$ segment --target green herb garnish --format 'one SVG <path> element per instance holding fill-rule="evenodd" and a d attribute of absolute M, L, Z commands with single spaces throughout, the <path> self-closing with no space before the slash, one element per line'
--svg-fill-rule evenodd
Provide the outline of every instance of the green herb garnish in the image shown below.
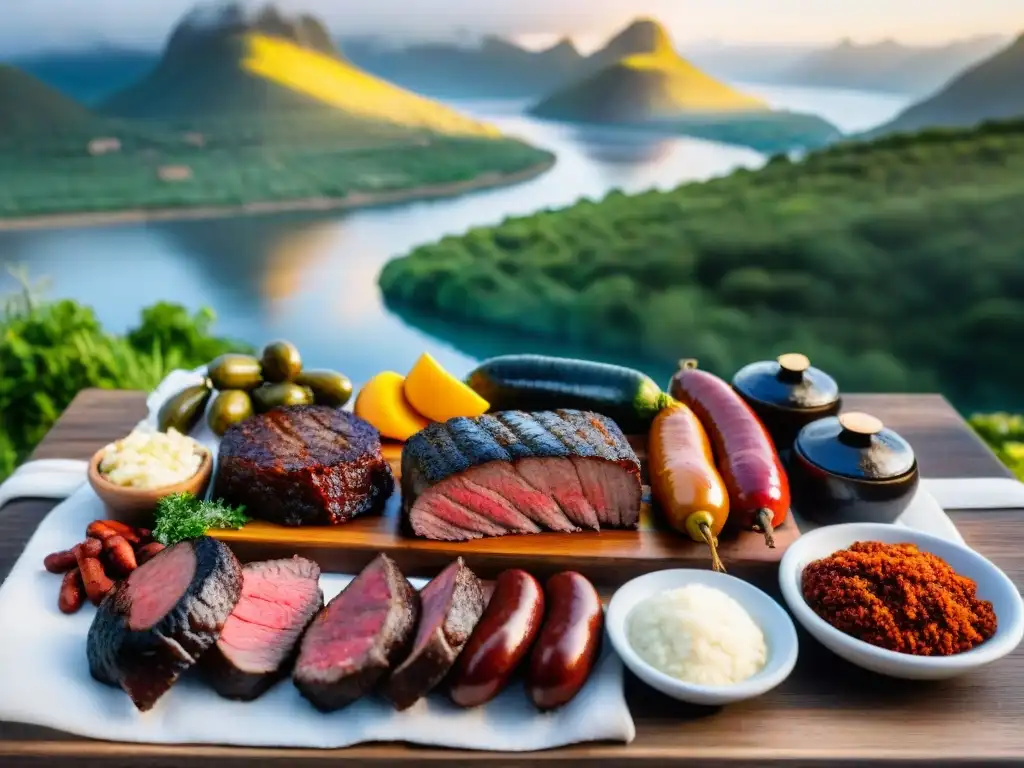
<path fill-rule="evenodd" d="M 186 492 L 163 497 L 158 503 L 153 534 L 155 540 L 167 546 L 179 541 L 201 537 L 210 529 L 239 529 L 250 519 L 244 513 L 245 506 L 231 507 L 222 500 L 212 501 L 200 500 L 190 493 Z"/>

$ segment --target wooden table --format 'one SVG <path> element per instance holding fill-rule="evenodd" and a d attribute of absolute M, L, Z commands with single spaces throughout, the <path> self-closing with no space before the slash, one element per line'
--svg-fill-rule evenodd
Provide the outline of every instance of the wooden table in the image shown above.
<path fill-rule="evenodd" d="M 802 633 L 800 659 L 794 674 L 780 688 L 757 700 L 719 710 L 687 706 L 664 697 L 629 677 L 626 689 L 638 732 L 632 745 L 592 744 L 522 755 L 419 748 L 400 744 L 367 745 L 340 750 L 299 750 L 121 744 L 89 740 L 38 727 L 0 722 L 0 766 L 92 766 L 96 768 L 194 766 L 299 768 L 344 760 L 360 765 L 395 763 L 444 766 L 479 762 L 494 766 L 546 763 L 590 766 L 598 759 L 610 766 L 682 764 L 705 766 L 855 766 L 1024 764 L 1024 648 L 978 674 L 943 683 L 911 684 L 881 678 L 845 664 Z M 870 411 L 907 438 L 915 448 L 924 477 L 989 477 L 1010 475 L 943 398 L 935 395 L 866 395 L 845 397 L 847 408 Z M 88 458 L 98 447 L 125 434 L 145 413 L 142 393 L 89 390 L 81 393 L 35 452 L 34 458 Z M 1024 584 L 1024 510 L 954 512 L 951 516 L 969 544 L 1003 568 L 1018 586 Z M 11 503 L 0 514 L 0 579 L 5 577 L 51 502 L 24 500 Z M 18 621 L 20 617 L 1 617 L 0 634 L 4 622 Z"/>

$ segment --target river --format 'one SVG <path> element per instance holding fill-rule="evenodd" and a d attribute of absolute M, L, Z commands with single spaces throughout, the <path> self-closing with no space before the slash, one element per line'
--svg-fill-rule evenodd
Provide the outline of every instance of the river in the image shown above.
<path fill-rule="evenodd" d="M 0 261 L 25 266 L 33 278 L 47 277 L 52 297 L 73 298 L 94 307 L 105 328 L 121 333 L 137 322 L 140 308 L 161 300 L 175 301 L 193 309 L 208 305 L 217 312 L 216 331 L 258 345 L 272 338 L 287 338 L 298 345 L 308 366 L 342 369 L 358 384 L 382 369 L 407 370 L 423 350 L 429 350 L 454 373 L 466 373 L 480 356 L 538 346 L 529 342 L 421 321 L 414 325 L 384 308 L 375 280 L 384 263 L 420 244 L 544 208 L 565 206 L 585 197 L 597 200 L 615 188 L 627 192 L 671 188 L 684 181 L 706 179 L 742 167 L 758 167 L 765 158 L 754 151 L 700 140 L 571 127 L 537 121 L 522 115 L 518 103 L 471 102 L 455 105 L 499 126 L 503 131 L 555 152 L 559 161 L 550 171 L 528 182 L 449 199 L 399 204 L 365 210 L 121 225 L 106 227 L 0 232 Z M 816 112 L 848 132 L 857 132 L 890 119 L 906 102 L 890 95 L 805 88 L 744 85 L 777 107 Z M 15 286 L 7 274 L 0 276 L 0 294 Z"/>

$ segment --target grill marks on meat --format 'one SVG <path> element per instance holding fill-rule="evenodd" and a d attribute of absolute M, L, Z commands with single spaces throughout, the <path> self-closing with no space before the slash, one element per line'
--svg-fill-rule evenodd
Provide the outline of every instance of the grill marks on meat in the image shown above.
<path fill-rule="evenodd" d="M 407 524 L 416 535 L 439 540 L 462 540 L 515 533 L 534 533 L 543 530 L 559 531 L 600 530 L 601 526 L 634 528 L 638 525 L 642 491 L 638 459 L 618 426 L 607 417 L 584 411 L 560 410 L 528 414 L 517 411 L 498 412 L 474 419 L 458 417 L 443 424 L 432 424 L 409 439 L 402 453 L 403 506 Z"/>
<path fill-rule="evenodd" d="M 295 406 L 275 409 L 232 426 L 225 434 L 220 445 L 215 494 L 234 504 L 243 504 L 251 516 L 286 525 L 343 523 L 359 515 L 380 510 L 395 486 L 389 465 L 381 455 L 379 434 L 370 424 L 351 413 L 324 406 Z"/>
<path fill-rule="evenodd" d="M 246 700 L 255 699 L 290 671 L 301 635 L 323 605 L 323 594 L 319 587 L 320 567 L 309 560 L 296 556 L 292 558 L 246 564 L 242 571 L 242 589 L 239 601 L 227 620 L 215 645 L 202 659 L 202 667 L 210 683 L 219 694 L 227 698 Z"/>
<path fill-rule="evenodd" d="M 372 690 L 390 669 L 408 653 L 420 613 L 420 596 L 404 577 L 393 560 L 382 554 L 365 567 L 314 619 L 303 637 L 293 675 L 294 682 L 302 695 L 321 711 L 332 711 L 346 706 Z"/>
<path fill-rule="evenodd" d="M 116 586 L 100 605 L 88 633 L 87 653 L 91 675 L 101 682 L 123 688 L 140 711 L 147 711 L 202 654 L 215 643 L 240 596 L 242 587 L 242 569 L 232 552 L 222 543 L 208 536 L 172 545 L 140 566 Z"/>
<path fill-rule="evenodd" d="M 460 557 L 420 590 L 421 614 L 411 654 L 392 672 L 384 692 L 398 710 L 407 709 L 437 686 L 447 674 L 470 637 L 486 606 L 486 600 L 481 582 Z"/>

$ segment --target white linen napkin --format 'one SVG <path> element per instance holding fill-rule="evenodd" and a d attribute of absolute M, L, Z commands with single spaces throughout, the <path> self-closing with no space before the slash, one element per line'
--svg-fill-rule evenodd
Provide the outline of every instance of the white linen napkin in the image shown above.
<path fill-rule="evenodd" d="M 302 698 L 287 679 L 253 703 L 224 700 L 193 676 L 186 676 L 147 713 L 139 713 L 124 693 L 91 679 L 85 655 L 86 636 L 95 609 L 88 605 L 70 617 L 56 609 L 61 578 L 42 569 L 42 560 L 47 553 L 67 548 L 80 540 L 89 521 L 106 516 L 101 503 L 88 485 L 79 489 L 46 516 L 0 590 L 0 617 L 5 617 L 0 653 L 0 720 L 42 725 L 87 737 L 123 741 L 173 744 L 200 743 L 251 746 L 334 748 L 372 741 L 400 741 L 455 748 L 519 752 L 551 748 L 579 742 L 602 741 L 632 742 L 636 730 L 625 700 L 622 665 L 607 642 L 598 664 L 581 693 L 565 707 L 550 713 L 538 713 L 529 702 L 520 683 L 514 684 L 488 705 L 472 710 L 460 710 L 440 695 L 433 695 L 401 713 L 372 696 L 336 713 L 321 714 Z M 326 600 L 332 598 L 352 577 L 325 573 L 320 580 Z M 424 580 L 412 580 L 418 588 Z"/>
<path fill-rule="evenodd" d="M 962 510 L 1024 509 L 1024 483 L 1013 478 L 999 477 L 997 478 L 922 478 L 921 485 L 940 505 L 943 509 Z"/>

